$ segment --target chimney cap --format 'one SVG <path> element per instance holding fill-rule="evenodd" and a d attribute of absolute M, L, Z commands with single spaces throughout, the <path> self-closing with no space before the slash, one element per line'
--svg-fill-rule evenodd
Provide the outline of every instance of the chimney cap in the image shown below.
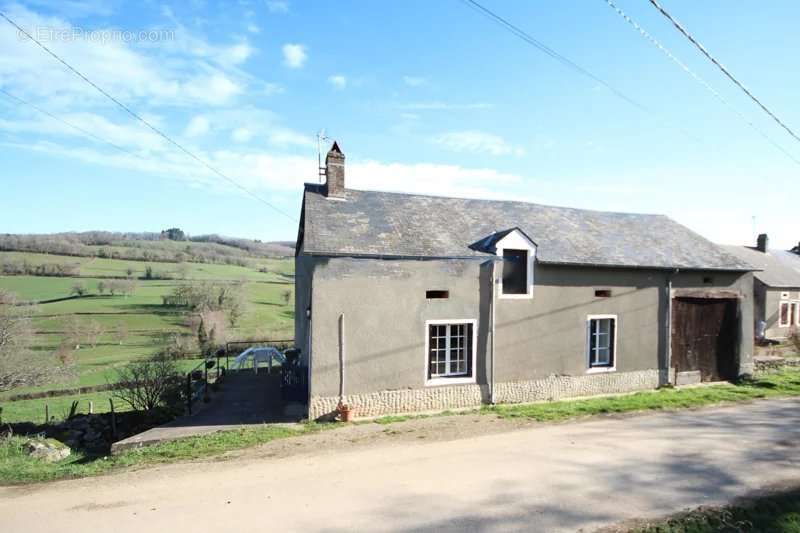
<path fill-rule="evenodd" d="M 757 245 L 756 247 L 758 251 L 765 253 L 767 252 L 769 239 L 767 233 L 763 233 L 758 235 L 757 240 Z"/>
<path fill-rule="evenodd" d="M 333 144 L 328 153 L 331 154 L 337 154 L 344 155 L 339 146 L 337 141 L 334 140 Z"/>

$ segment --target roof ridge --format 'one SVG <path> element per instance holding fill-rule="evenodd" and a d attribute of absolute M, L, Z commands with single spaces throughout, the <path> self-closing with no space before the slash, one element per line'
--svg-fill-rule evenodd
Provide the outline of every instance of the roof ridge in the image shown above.
<path fill-rule="evenodd" d="M 351 192 L 400 196 L 416 198 L 427 198 L 447 200 L 468 201 L 502 204 L 511 204 L 540 207 L 551 209 L 559 209 L 567 211 L 619 215 L 628 215 L 650 217 L 657 217 L 673 220 L 666 215 L 661 213 L 641 213 L 626 211 L 617 211 L 593 209 L 581 208 L 540 203 L 517 200 L 509 200 L 463 197 L 438 195 L 434 194 L 414 193 L 399 191 L 387 191 L 371 189 L 363 189 L 347 188 L 346 191 Z M 319 187 L 319 184 L 306 182 L 305 185 L 308 190 Z"/>

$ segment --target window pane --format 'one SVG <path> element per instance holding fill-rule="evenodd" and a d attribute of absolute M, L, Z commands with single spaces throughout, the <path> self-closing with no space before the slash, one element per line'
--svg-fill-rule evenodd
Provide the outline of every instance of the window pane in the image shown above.
<path fill-rule="evenodd" d="M 459 377 L 470 376 L 472 371 L 471 367 L 472 345 L 472 324 L 460 324 L 447 325 L 429 325 L 429 346 L 428 377 L 446 377 L 450 376 Z"/>
<path fill-rule="evenodd" d="M 527 269 L 527 259 L 528 253 L 524 250 L 504 250 L 503 256 L 502 285 L 503 294 L 527 294 L 528 290 Z"/>
<path fill-rule="evenodd" d="M 589 366 L 601 366 L 614 367 L 614 335 L 615 319 L 611 318 L 605 318 L 603 319 L 591 319 L 589 322 Z"/>
<path fill-rule="evenodd" d="M 788 302 L 784 302 L 780 304 L 780 325 L 785 326 L 789 325 L 789 306 Z"/>

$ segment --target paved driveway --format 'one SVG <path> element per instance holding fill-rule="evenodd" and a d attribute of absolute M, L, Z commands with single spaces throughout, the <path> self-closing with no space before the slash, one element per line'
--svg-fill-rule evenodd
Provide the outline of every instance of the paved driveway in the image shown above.
<path fill-rule="evenodd" d="M 800 399 L 763 401 L 739 406 L 552 425 L 444 442 L 394 443 L 336 452 L 321 450 L 280 459 L 265 457 L 170 466 L 105 477 L 20 488 L 0 489 L 0 518 L 3 532 L 110 531 L 114 533 L 152 531 L 561 531 L 589 530 L 627 518 L 658 515 L 694 505 L 719 503 L 767 485 L 800 478 L 797 445 L 800 439 Z"/>

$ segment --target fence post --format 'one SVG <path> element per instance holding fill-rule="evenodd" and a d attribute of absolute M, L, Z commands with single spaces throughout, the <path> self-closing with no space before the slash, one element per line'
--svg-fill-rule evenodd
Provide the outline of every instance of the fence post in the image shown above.
<path fill-rule="evenodd" d="M 187 403 L 187 412 L 190 416 L 192 412 L 192 390 L 191 385 L 192 377 L 190 371 L 187 375 L 186 387 Z"/>
<path fill-rule="evenodd" d="M 89 414 L 93 414 L 93 402 L 91 399 L 89 402 Z"/>
<path fill-rule="evenodd" d="M 111 420 L 112 437 L 116 441 L 118 436 L 117 431 L 116 419 L 113 398 L 109 397 Z"/>
<path fill-rule="evenodd" d="M 49 424 L 50 419 L 49 416 L 49 404 L 46 403 L 45 406 L 45 424 Z"/>
<path fill-rule="evenodd" d="M 203 377 L 204 375 L 203 392 L 203 399 L 204 403 L 208 403 L 210 401 L 208 385 L 208 359 L 205 359 L 204 364 L 204 372 Z"/>

